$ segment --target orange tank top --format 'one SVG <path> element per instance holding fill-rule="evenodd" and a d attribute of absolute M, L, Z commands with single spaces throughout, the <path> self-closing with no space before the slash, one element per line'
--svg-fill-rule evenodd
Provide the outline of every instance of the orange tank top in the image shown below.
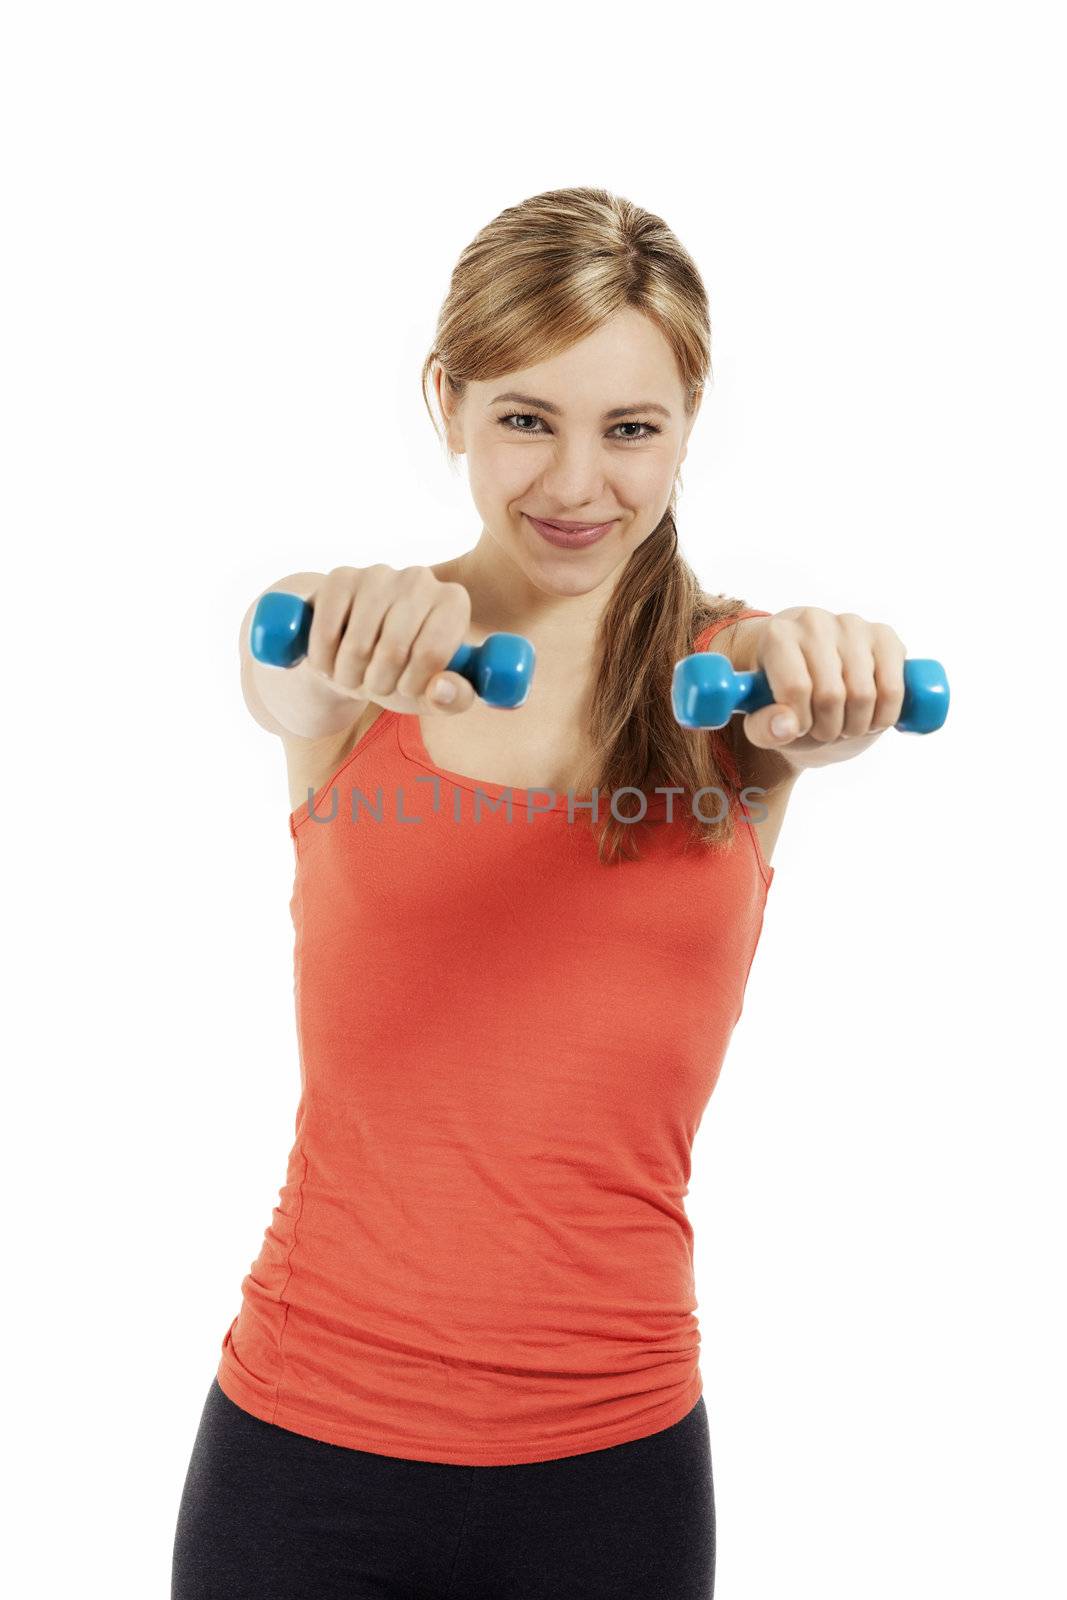
<path fill-rule="evenodd" d="M 328 783 L 289 817 L 294 850 L 294 977 L 301 1089 L 285 1184 L 223 1343 L 216 1377 L 227 1397 L 256 1417 L 323 1442 L 419 1461 L 473 1465 L 526 1464 L 589 1452 L 650 1435 L 683 1418 L 702 1396 L 691 1227 L 685 1209 L 692 1145 L 742 1007 L 773 872 L 736 799 L 734 843 L 722 853 L 692 843 L 691 796 L 649 794 L 647 812 L 669 821 L 641 831 L 639 859 L 602 866 L 586 808 L 546 790 L 513 790 L 447 772 L 428 758 L 417 716 L 382 711 Z"/>

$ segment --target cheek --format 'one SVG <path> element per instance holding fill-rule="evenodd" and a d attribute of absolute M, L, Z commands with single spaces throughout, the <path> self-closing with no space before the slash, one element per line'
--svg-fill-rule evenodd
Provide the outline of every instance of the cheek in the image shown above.
<path fill-rule="evenodd" d="M 615 480 L 621 493 L 625 493 L 630 502 L 635 505 L 650 505 L 669 498 L 674 480 L 674 460 L 659 452 L 650 452 L 638 459 L 623 462 Z"/>
<path fill-rule="evenodd" d="M 524 458 L 523 452 L 513 449 L 488 447 L 480 450 L 477 454 L 468 456 L 468 472 L 471 489 L 497 501 L 505 501 L 522 493 L 536 477 L 537 469 L 533 452 Z"/>

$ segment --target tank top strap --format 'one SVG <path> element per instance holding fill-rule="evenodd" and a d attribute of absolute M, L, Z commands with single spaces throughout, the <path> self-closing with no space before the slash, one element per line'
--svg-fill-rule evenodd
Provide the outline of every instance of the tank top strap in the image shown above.
<path fill-rule="evenodd" d="M 693 644 L 693 652 L 708 651 L 711 647 L 711 641 L 715 635 L 732 623 L 752 617 L 766 617 L 772 615 L 770 611 L 749 608 L 731 614 L 706 625 Z"/>

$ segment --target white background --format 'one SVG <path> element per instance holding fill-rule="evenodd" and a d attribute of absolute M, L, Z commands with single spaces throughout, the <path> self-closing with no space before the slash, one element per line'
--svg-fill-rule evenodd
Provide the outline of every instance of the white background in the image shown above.
<path fill-rule="evenodd" d="M 5 1083 L 6 1431 L 14 1467 L 6 1545 L 19 1596 L 166 1597 L 174 1520 L 200 1410 L 285 1171 L 298 1093 L 288 903 L 293 867 L 283 752 L 243 707 L 236 632 L 260 589 L 295 568 L 434 562 L 472 546 L 480 526 L 462 474 L 450 474 L 423 407 L 418 374 L 456 255 L 499 209 L 553 186 L 601 184 L 664 216 L 696 258 L 712 300 L 714 377 L 682 472 L 681 545 L 707 587 L 771 611 L 804 602 L 892 623 L 912 654 L 943 660 L 954 692 L 949 724 L 933 738 L 886 736 L 867 758 L 801 779 L 773 860 L 777 870 L 742 1018 L 696 1143 L 690 1196 L 716 1492 L 719 1600 L 1064 1596 L 1065 1348 L 1060 790 L 1065 367 L 1062 55 L 1049 8 L 1032 4 L 472 5 L 377 17 L 351 4 L 38 4 L 6 12 L 1 34 L 3 530 L 6 537 L 8 1001 Z"/>

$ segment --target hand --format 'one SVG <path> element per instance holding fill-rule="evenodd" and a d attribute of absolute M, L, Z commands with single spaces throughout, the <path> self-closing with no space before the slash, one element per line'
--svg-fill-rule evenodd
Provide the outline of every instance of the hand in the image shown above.
<path fill-rule="evenodd" d="M 328 682 L 338 693 L 406 714 L 434 712 L 452 714 L 468 710 L 477 696 L 473 684 L 459 673 L 442 670 L 465 639 L 472 609 L 468 592 L 460 583 L 440 581 L 430 568 L 413 566 L 398 570 L 381 563 L 367 568 L 335 567 L 308 597 L 314 609 L 305 662 L 300 666 Z M 434 700 L 432 693 L 441 682 L 454 687 L 454 696 L 447 703 Z"/>
<path fill-rule="evenodd" d="M 901 715 L 904 696 L 903 665 L 908 651 L 889 625 L 869 622 L 853 613 L 836 614 L 817 608 L 800 605 L 760 620 L 761 630 L 755 644 L 757 664 L 766 674 L 775 703 L 743 717 L 743 731 L 749 742 L 760 749 L 775 749 L 797 771 L 847 760 L 866 751 L 880 734 L 892 728 Z M 775 733 L 775 719 L 792 713 L 792 732 Z"/>

